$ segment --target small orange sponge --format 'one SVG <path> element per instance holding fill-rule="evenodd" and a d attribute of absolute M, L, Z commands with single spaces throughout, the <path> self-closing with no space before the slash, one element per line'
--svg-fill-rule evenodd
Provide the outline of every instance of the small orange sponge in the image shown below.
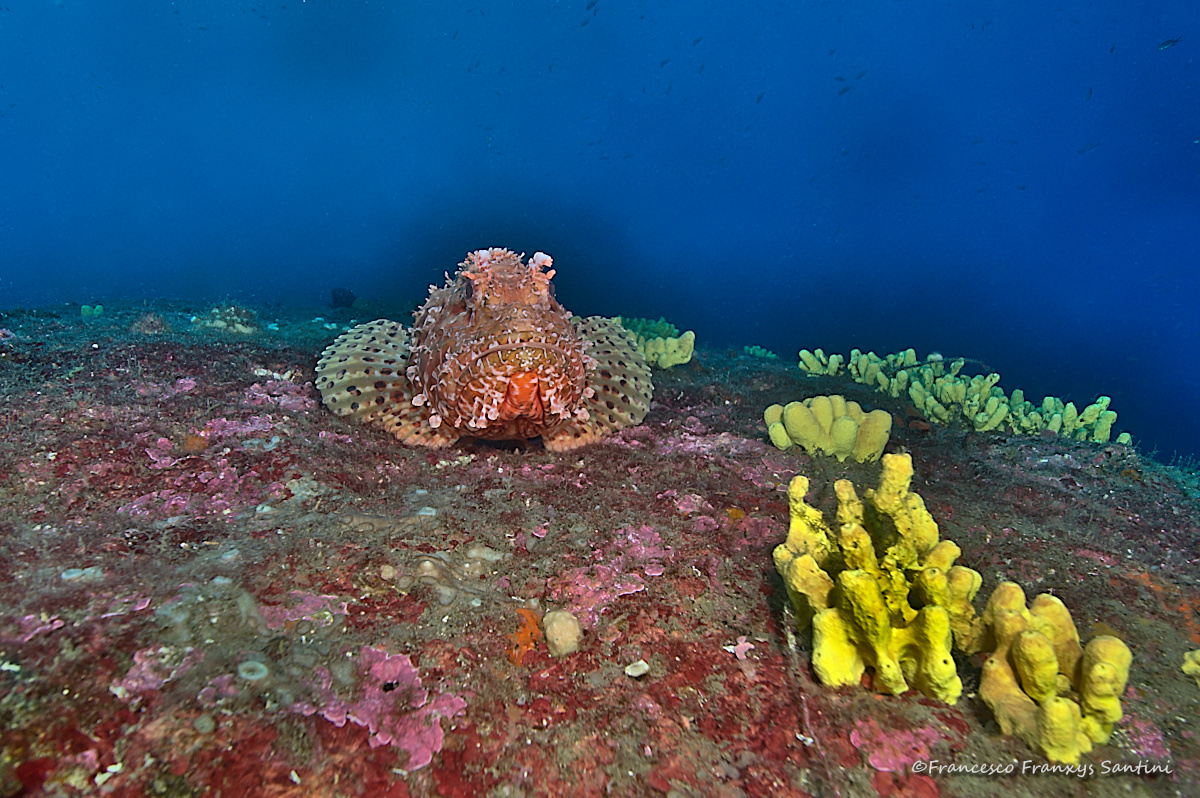
<path fill-rule="evenodd" d="M 520 666 L 526 654 L 535 648 L 538 642 L 543 639 L 543 634 L 539 626 L 538 618 L 535 612 L 526 608 L 520 608 L 516 611 L 520 619 L 521 627 L 514 633 L 509 635 L 511 642 L 508 651 L 508 658 L 513 665 Z"/>

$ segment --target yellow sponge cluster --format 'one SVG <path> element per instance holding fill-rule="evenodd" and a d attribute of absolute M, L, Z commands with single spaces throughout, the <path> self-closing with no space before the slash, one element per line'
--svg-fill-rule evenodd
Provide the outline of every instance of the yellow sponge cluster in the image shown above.
<path fill-rule="evenodd" d="M 861 501 L 848 479 L 834 483 L 838 502 L 836 535 L 820 511 L 804 502 L 810 481 L 802 475 L 794 478 L 789 487 L 790 526 L 787 541 L 774 549 L 774 564 L 782 576 L 801 627 L 812 624 L 814 635 L 813 665 L 819 679 L 832 687 L 858 684 L 867 666 L 875 670 L 875 686 L 886 693 L 901 694 L 911 688 L 949 704 L 955 704 L 963 689 L 950 652 L 954 640 L 967 651 L 976 649 L 980 626 L 971 603 L 983 580 L 977 572 L 953 564 L 962 551 L 952 541 L 939 541 L 938 527 L 919 496 L 910 490 L 913 469 L 910 455 L 886 455 L 882 459 L 882 473 L 878 489 L 868 490 Z"/>
<path fill-rule="evenodd" d="M 652 338 L 666 338 L 677 337 L 681 334 L 679 329 L 662 317 L 657 320 L 642 318 L 616 316 L 612 319 L 637 337 Z"/>
<path fill-rule="evenodd" d="M 858 403 L 846 400 L 840 395 L 810 397 L 800 402 L 791 402 L 784 406 L 774 404 L 765 409 L 764 416 L 771 442 L 779 449 L 786 450 L 798 445 L 802 447 L 810 454 L 821 453 L 834 456 L 842 463 L 850 456 L 859 462 L 873 462 L 879 459 L 889 439 L 892 421 L 891 414 L 882 410 L 864 412 Z"/>
<path fill-rule="evenodd" d="M 847 360 L 838 355 L 826 356 L 822 350 L 801 350 L 799 368 L 811 375 L 836 375 L 845 370 L 859 383 L 866 384 L 893 397 L 908 396 L 916 407 L 931 421 L 947 425 L 954 417 L 962 417 L 978 431 L 1002 429 L 1028 434 L 1047 432 L 1077 440 L 1109 442 L 1118 415 L 1109 408 L 1111 398 L 1102 396 L 1081 411 L 1072 403 L 1065 403 L 1057 397 L 1045 397 L 1038 406 L 1026 400 L 1023 391 L 1015 389 L 1009 397 L 998 385 L 1001 375 L 994 373 L 967 377 L 959 374 L 966 362 L 962 357 L 947 364 L 940 355 L 931 355 L 921 362 L 912 348 L 883 357 L 854 349 Z M 1127 432 L 1116 437 L 1117 443 L 1132 443 Z"/>
<path fill-rule="evenodd" d="M 656 321 L 646 319 L 624 318 L 619 316 L 612 319 L 634 335 L 636 347 L 650 366 L 663 369 L 690 362 L 694 352 L 695 334 L 691 330 L 680 334 L 678 328 L 661 318 Z"/>
<path fill-rule="evenodd" d="M 910 455 L 883 455 L 880 483 L 860 500 L 849 480 L 836 481 L 836 532 L 820 511 L 805 502 L 809 479 L 797 475 L 789 486 L 789 528 L 787 540 L 772 552 L 801 628 L 813 628 L 813 667 L 820 682 L 832 686 L 858 685 L 867 667 L 874 669 L 875 688 L 898 695 L 912 688 L 947 704 L 955 704 L 963 689 L 950 650 L 990 652 L 982 670 L 979 695 L 993 712 L 1004 734 L 1015 735 L 1056 763 L 1076 764 L 1095 745 L 1107 743 L 1122 714 L 1121 701 L 1133 658 L 1125 643 L 1112 635 L 1098 636 L 1083 648 L 1069 611 L 1058 598 L 1044 593 L 1027 606 L 1024 591 L 1014 582 L 1002 582 L 991 596 L 982 617 L 976 617 L 972 603 L 983 582 L 978 572 L 954 564 L 961 552 L 956 543 L 939 539 L 938 528 L 919 495 L 911 491 L 912 465 Z M 1199 650 L 1185 656 L 1184 672 L 1200 676 Z"/>
<path fill-rule="evenodd" d="M 985 627 L 984 646 L 993 649 L 983 668 L 979 693 L 993 712 L 1004 734 L 1015 734 L 1053 762 L 1073 764 L 1095 744 L 1106 743 L 1122 713 L 1120 699 L 1127 681 L 1133 655 L 1123 641 L 1113 636 L 1098 636 L 1082 649 L 1074 622 L 1062 601 L 1048 594 L 1039 595 L 1027 609 L 1024 591 L 1013 582 L 1001 582 L 989 600 L 982 618 Z"/>
<path fill-rule="evenodd" d="M 1182 668 L 1183 673 L 1196 679 L 1197 685 L 1200 688 L 1200 649 L 1185 653 Z"/>
<path fill-rule="evenodd" d="M 694 352 L 695 332 L 687 331 L 678 337 L 664 338 L 643 338 L 639 336 L 637 340 L 637 347 L 650 366 L 663 369 L 690 362 Z"/>

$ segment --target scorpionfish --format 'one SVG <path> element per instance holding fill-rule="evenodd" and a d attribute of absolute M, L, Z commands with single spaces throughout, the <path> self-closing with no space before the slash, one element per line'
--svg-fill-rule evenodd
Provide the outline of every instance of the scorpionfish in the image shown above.
<path fill-rule="evenodd" d="M 412 330 L 395 321 L 379 320 L 356 326 L 339 337 L 320 355 L 316 383 L 326 406 L 339 415 L 382 427 L 404 443 L 442 449 L 465 437 L 499 440 L 540 438 L 548 451 L 567 451 L 583 446 L 619 429 L 639 424 L 649 411 L 652 389 L 650 371 L 629 333 L 615 321 L 602 317 L 576 318 L 556 301 L 551 284 L 553 259 L 540 251 L 523 263 L 522 256 L 502 247 L 472 251 L 442 288 L 431 286 L 427 301 L 415 312 Z"/>

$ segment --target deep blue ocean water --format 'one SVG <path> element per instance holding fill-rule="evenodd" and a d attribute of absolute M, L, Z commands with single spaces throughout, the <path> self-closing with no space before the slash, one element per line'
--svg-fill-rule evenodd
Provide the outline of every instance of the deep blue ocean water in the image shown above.
<path fill-rule="evenodd" d="M 558 296 L 575 313 L 659 317 L 696 332 L 701 346 L 763 345 L 791 362 L 799 349 L 938 352 L 980 359 L 1033 400 L 1052 393 L 1083 406 L 1104 393 L 1140 446 L 1165 458 L 1200 454 L 1200 16 L 1191 0 L 1140 2 L 648 2 L 601 0 L 454 3 L 347 0 L 119 2 L 0 0 L 0 308 L 160 297 L 320 306 L 338 286 L 370 299 L 414 303 L 470 250 L 494 245 L 554 255 Z"/>

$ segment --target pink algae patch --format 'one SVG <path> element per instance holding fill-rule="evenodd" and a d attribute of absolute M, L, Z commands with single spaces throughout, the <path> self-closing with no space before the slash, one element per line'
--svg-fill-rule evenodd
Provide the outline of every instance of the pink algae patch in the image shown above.
<path fill-rule="evenodd" d="M 289 623 L 304 620 L 314 621 L 322 627 L 332 624 L 334 615 L 346 615 L 348 611 L 348 603 L 335 596 L 310 594 L 302 591 L 293 591 L 289 594 L 298 601 L 292 607 L 260 605 L 259 611 L 269 628 L 278 629 Z"/>
<path fill-rule="evenodd" d="M 318 713 L 339 728 L 349 721 L 370 730 L 369 745 L 373 748 L 390 744 L 409 753 L 404 769 L 411 771 L 430 765 L 433 754 L 441 750 L 444 737 L 439 719 L 453 717 L 465 710 L 466 702 L 457 696 L 439 693 L 432 694 L 422 685 L 418 672 L 407 655 L 390 655 L 380 649 L 363 646 L 359 664 L 362 684 L 353 703 L 342 699 L 333 691 L 331 673 L 323 667 L 316 668 L 318 705 L 303 703 L 293 705 L 292 709 L 306 717 Z"/>
<path fill-rule="evenodd" d="M 850 732 L 850 742 L 864 755 L 871 766 L 880 771 L 889 772 L 904 772 L 913 762 L 930 759 L 930 747 L 942 739 L 942 734 L 929 727 L 902 731 L 884 731 L 874 719 L 856 721 L 854 730 Z"/>

